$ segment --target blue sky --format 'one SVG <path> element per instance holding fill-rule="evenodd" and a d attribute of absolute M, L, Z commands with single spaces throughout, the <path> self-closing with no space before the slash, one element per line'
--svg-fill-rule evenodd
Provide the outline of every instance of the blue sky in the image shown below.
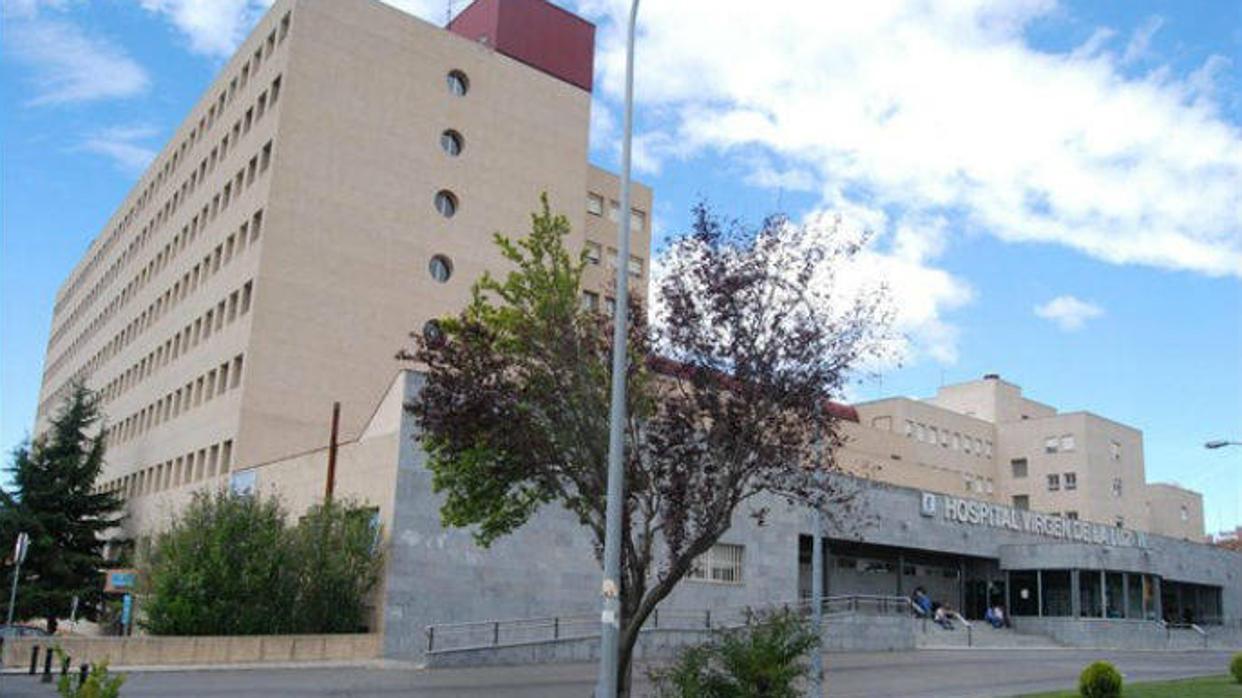
<path fill-rule="evenodd" d="M 906 343 L 903 360 L 855 386 L 852 396 L 931 395 L 939 384 L 996 372 L 1024 387 L 1028 396 L 1066 410 L 1087 409 L 1144 430 L 1148 480 L 1174 481 L 1205 492 L 1209 531 L 1242 524 L 1242 449 L 1205 451 L 1206 439 L 1242 436 L 1242 4 L 1235 0 L 1076 2 L 1045 0 L 769 4 L 715 0 L 649 0 L 643 4 L 637 79 L 636 175 L 655 188 L 657 237 L 682 230 L 691 204 L 702 196 L 728 215 L 754 220 L 779 209 L 800 220 L 839 214 L 845 226 L 875 232 L 859 273 L 890 283 Z M 0 84 L 0 448 L 11 449 L 31 427 L 55 288 L 264 7 L 260 0 L 5 0 Z M 578 0 L 569 4 L 599 25 L 592 154 L 597 163 L 615 167 L 621 78 L 621 0 Z M 392 0 L 431 21 L 442 21 L 446 3 L 432 0 Z"/>

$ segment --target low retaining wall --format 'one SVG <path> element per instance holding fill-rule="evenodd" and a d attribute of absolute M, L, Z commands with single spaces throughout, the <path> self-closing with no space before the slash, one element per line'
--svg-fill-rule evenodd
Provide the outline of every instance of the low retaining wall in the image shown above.
<path fill-rule="evenodd" d="M 1046 635 L 1066 646 L 1114 649 L 1180 650 L 1187 649 L 1222 648 L 1228 649 L 1242 646 L 1242 632 L 1217 626 L 1205 626 L 1206 638 L 1190 628 L 1167 629 L 1154 622 L 1134 620 L 1017 617 L 1013 619 L 1014 629 L 1019 632 Z"/>
<path fill-rule="evenodd" d="M 914 626 L 909 617 L 904 615 L 882 615 L 855 614 L 826 619 L 823 643 L 826 650 L 845 652 L 880 651 L 902 651 L 916 649 L 916 639 Z"/>
<path fill-rule="evenodd" d="M 40 664 L 46 648 L 58 644 L 72 659 L 74 664 L 107 660 L 115 666 L 203 665 L 241 663 L 362 660 L 379 657 L 381 636 L 377 634 L 326 634 L 320 635 L 216 636 L 185 637 L 175 636 L 100 637 L 5 638 L 2 661 L 7 668 L 29 666 L 32 646 L 40 646 Z"/>
<path fill-rule="evenodd" d="M 433 651 L 425 655 L 428 667 L 498 666 L 598 661 L 599 637 L 567 639 L 521 642 L 492 647 L 482 647 Z M 883 616 L 862 614 L 825 618 L 824 646 L 827 651 L 894 651 L 915 649 L 915 639 L 910 620 L 904 616 Z M 674 657 L 684 647 L 713 639 L 722 631 L 671 629 L 649 629 L 643 631 L 635 648 L 635 659 L 658 659 Z"/>

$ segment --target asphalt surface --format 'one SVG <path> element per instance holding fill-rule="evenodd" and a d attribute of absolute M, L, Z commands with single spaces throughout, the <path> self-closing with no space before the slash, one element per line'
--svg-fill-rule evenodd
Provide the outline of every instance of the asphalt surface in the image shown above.
<path fill-rule="evenodd" d="M 829 654 L 826 659 L 828 695 L 838 698 L 935 696 L 939 698 L 977 698 L 1012 695 L 1073 687 L 1084 664 L 1099 658 L 1115 663 L 1129 682 L 1179 678 L 1226 673 L 1230 652 L 1217 651 L 1163 652 L 1068 650 L 928 650 L 898 653 Z M 503 695 L 521 698 L 587 698 L 592 692 L 595 666 L 583 664 L 424 670 L 372 666 L 132 671 L 122 692 L 123 698 L 224 696 L 234 698 L 407 696 L 413 698 L 496 698 Z M 56 694 L 52 686 L 25 675 L 6 674 L 0 677 L 0 696 L 47 698 Z M 636 673 L 636 696 L 651 695 L 642 667 Z"/>

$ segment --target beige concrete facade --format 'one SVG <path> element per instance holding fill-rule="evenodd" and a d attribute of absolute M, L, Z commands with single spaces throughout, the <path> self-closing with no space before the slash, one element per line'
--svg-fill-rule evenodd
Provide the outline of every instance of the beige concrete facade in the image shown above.
<path fill-rule="evenodd" d="M 889 398 L 855 405 L 861 423 L 846 426 L 845 433 L 850 439 L 840 458 L 854 472 L 869 470 L 873 478 L 901 485 L 954 494 L 1037 511 L 1197 541 L 1204 537 L 1202 495 L 1175 485 L 1146 483 L 1141 431 L 1087 412 L 1058 413 L 1054 407 L 1026 399 L 1018 386 L 992 376 L 983 379 L 943 387 L 930 399 Z"/>
<path fill-rule="evenodd" d="M 481 273 L 505 269 L 492 234 L 523 235 L 542 194 L 572 223 L 571 247 L 594 250 L 586 281 L 604 303 L 612 294 L 603 288 L 615 257 L 617 177 L 587 163 L 590 93 L 558 77 L 373 0 L 282 0 L 276 3 L 219 74 L 57 293 L 35 432 L 39 433 L 75 378 L 101 393 L 109 452 L 104 484 L 128 494 L 135 533 L 166 519 L 196 488 L 222 486 L 233 471 L 279 461 L 281 489 L 296 501 L 322 490 L 322 465 L 333 401 L 342 403 L 341 441 L 357 441 L 399 367 L 393 356 L 431 319 L 459 311 Z M 636 183 L 632 272 L 635 289 L 644 291 L 649 267 L 651 189 Z M 366 485 L 358 495 L 379 504 L 391 497 L 391 474 L 359 472 Z M 447 85 L 452 70 L 466 77 L 464 95 Z M 447 260 L 448 279 L 434 278 L 432 258 Z M 450 191 L 455 211 L 446 216 L 436 197 Z M 447 130 L 457 136 L 453 153 L 441 141 Z M 396 447 L 381 438 L 362 450 Z M 342 477 L 353 467 L 343 454 Z"/>
<path fill-rule="evenodd" d="M 323 496 L 331 404 L 342 404 L 337 493 L 377 505 L 385 524 L 391 523 L 400 442 L 396 352 L 430 320 L 459 311 L 480 274 L 506 268 L 491 240 L 493 233 L 523 235 L 543 193 L 573 224 L 571 245 L 588 252 L 583 303 L 608 309 L 616 264 L 626 264 L 635 290 L 644 294 L 650 273 L 652 191 L 638 184 L 633 191 L 633 258 L 619 261 L 614 245 L 619 208 L 618 177 L 587 163 L 590 92 L 558 77 L 372 0 L 279 0 L 228 63 L 66 281 L 56 300 L 36 433 L 75 378 L 100 391 L 107 420 L 108 460 L 104 484 L 128 496 L 130 534 L 157 530 L 197 489 L 222 487 L 240 470 L 239 483 L 279 493 L 296 514 Z M 1024 397 L 1019 386 L 992 377 L 943 387 L 930 399 L 889 398 L 856 405 L 859 421 L 842 426 L 848 442 L 836 457 L 847 470 L 888 482 L 1195 540 L 1203 538 L 1202 497 L 1176 486 L 1146 484 L 1141 432 L 1086 412 L 1064 413 Z M 439 191 L 451 192 L 454 211 L 447 217 L 435 202 Z M 454 70 L 466 77 L 464 95 L 445 84 Z M 434 278 L 430 264 L 447 259 L 448 278 Z M 441 141 L 448 130 L 457 136 L 453 153 Z"/>

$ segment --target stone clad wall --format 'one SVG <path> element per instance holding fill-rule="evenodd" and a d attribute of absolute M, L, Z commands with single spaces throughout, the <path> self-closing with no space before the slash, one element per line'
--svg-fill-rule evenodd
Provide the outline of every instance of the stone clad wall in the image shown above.
<path fill-rule="evenodd" d="M 39 666 L 41 671 L 44 654 L 53 644 L 61 647 L 71 658 L 75 667 L 82 662 L 93 663 L 106 660 L 113 666 L 203 665 L 276 662 L 349 661 L 378 658 L 380 648 L 380 634 L 325 634 L 319 635 L 216 636 L 187 637 L 171 636 L 6 638 L 3 651 L 3 667 L 29 667 L 32 646 L 39 646 Z"/>
<path fill-rule="evenodd" d="M 423 658 L 427 645 L 427 625 L 598 613 L 601 576 L 590 535 L 570 514 L 550 504 L 522 528 L 485 549 L 475 545 L 468 530 L 443 528 L 438 514 L 442 498 L 431 491 L 431 479 L 412 419 L 402 421 L 384 606 L 384 657 Z M 941 507 L 929 516 L 923 515 L 923 491 L 840 476 L 841 485 L 858 490 L 852 510 L 828 519 L 823 535 L 837 541 L 853 541 L 1001 561 L 1001 569 L 1033 569 L 1032 560 L 1046 560 L 1048 568 L 1123 569 L 1148 572 L 1172 580 L 1222 587 L 1222 612 L 1227 619 L 1242 619 L 1242 555 L 1207 546 L 1154 535 L 1130 538 L 1131 546 L 1075 542 L 1024 530 L 958 521 L 945 517 Z M 742 506 L 721 542 L 744 545 L 743 584 L 723 584 L 686 580 L 659 606 L 663 610 L 723 609 L 788 602 L 797 599 L 799 576 L 799 536 L 812 533 L 808 511 L 773 497 L 758 497 Z M 415 398 L 424 378 L 411 371 L 404 375 L 406 401 Z M 895 590 L 884 588 L 870 593 L 889 594 Z"/>

